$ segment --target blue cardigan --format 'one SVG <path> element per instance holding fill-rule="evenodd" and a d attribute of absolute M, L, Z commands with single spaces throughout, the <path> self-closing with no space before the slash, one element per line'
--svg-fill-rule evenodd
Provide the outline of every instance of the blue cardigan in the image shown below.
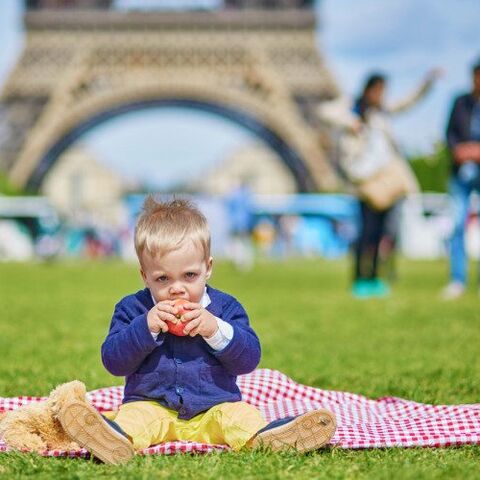
<path fill-rule="evenodd" d="M 154 304 L 149 290 L 145 289 L 124 298 L 116 305 L 108 334 L 101 348 L 102 360 L 105 367 L 113 375 L 126 376 L 126 382 L 123 403 L 140 400 L 153 400 L 168 408 L 178 411 L 178 418 L 188 419 L 218 404 L 225 402 L 233 402 L 241 400 L 241 394 L 236 383 L 236 376 L 254 371 L 260 360 L 261 351 L 258 337 L 250 326 L 247 314 L 241 304 L 231 296 L 207 285 L 207 292 L 211 300 L 207 308 L 211 313 L 232 325 L 234 334 L 229 344 L 221 351 L 214 351 L 201 336 L 189 337 L 178 337 L 171 334 L 160 333 L 155 341 L 147 326 L 147 314 Z"/>

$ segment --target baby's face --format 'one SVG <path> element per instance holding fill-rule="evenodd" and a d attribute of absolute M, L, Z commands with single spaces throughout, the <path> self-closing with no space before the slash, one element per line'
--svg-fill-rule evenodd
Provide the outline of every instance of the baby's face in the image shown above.
<path fill-rule="evenodd" d="M 181 298 L 198 303 L 202 298 L 207 281 L 210 277 L 212 269 L 212 258 L 205 260 L 203 249 L 192 242 L 186 241 L 179 248 L 160 257 L 153 257 L 144 251 L 141 258 L 141 274 L 145 284 L 150 290 L 156 302 Z"/>

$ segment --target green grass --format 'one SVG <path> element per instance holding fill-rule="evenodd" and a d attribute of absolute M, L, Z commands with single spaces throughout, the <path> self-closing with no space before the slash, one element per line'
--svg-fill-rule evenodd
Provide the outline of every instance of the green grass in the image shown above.
<path fill-rule="evenodd" d="M 457 302 L 445 303 L 438 300 L 438 293 L 446 278 L 446 265 L 440 262 L 400 262 L 400 278 L 390 299 L 374 301 L 355 301 L 348 294 L 349 266 L 346 261 L 332 262 L 313 260 L 259 264 L 250 274 L 239 274 L 226 264 L 216 265 L 212 284 L 233 294 L 245 305 L 263 345 L 262 366 L 281 370 L 299 382 L 327 389 L 351 391 L 373 397 L 393 395 L 430 403 L 471 403 L 480 401 L 479 373 L 480 315 L 477 295 L 473 287 L 466 297 Z M 85 382 L 89 390 L 121 383 L 122 379 L 109 375 L 100 364 L 99 348 L 107 331 L 114 304 L 120 297 L 142 287 L 136 267 L 117 263 L 73 263 L 48 265 L 24 264 L 0 264 L 0 353 L 0 396 L 45 395 L 57 384 L 77 378 Z M 394 449 L 359 451 L 326 450 L 304 456 L 250 452 L 236 454 L 186 455 L 137 458 L 126 466 L 114 467 L 80 459 L 48 458 L 16 453 L 0 455 L 0 477 L 7 478 L 163 478 L 181 479 L 268 478 L 473 478 L 478 476 L 480 446 L 449 449 Z"/>

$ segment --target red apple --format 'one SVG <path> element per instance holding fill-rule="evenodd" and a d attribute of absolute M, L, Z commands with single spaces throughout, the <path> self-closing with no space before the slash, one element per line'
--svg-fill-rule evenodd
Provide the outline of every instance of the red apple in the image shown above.
<path fill-rule="evenodd" d="M 188 300 L 181 298 L 174 301 L 174 307 L 178 309 L 177 318 L 179 319 L 185 314 L 190 310 L 183 308 L 186 304 L 190 303 L 189 300 Z"/>
<path fill-rule="evenodd" d="M 176 323 L 170 322 L 171 321 L 166 321 L 170 333 L 177 336 L 185 336 L 184 329 L 186 324 L 180 321 Z M 189 303 L 189 301 L 185 299 L 177 299 L 174 303 L 174 307 L 176 307 L 178 311 L 176 317 L 180 320 L 183 315 L 189 311 L 184 308 L 184 304 Z"/>

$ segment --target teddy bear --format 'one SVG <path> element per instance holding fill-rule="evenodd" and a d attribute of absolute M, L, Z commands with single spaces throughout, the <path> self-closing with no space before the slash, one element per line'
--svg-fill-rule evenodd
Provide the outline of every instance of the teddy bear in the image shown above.
<path fill-rule="evenodd" d="M 85 399 L 86 389 L 82 382 L 75 380 L 58 386 L 52 391 L 46 400 L 29 404 L 14 410 L 0 413 L 0 436 L 10 448 L 21 450 L 29 450 L 41 453 L 47 450 L 77 450 L 81 447 L 71 440 L 63 429 L 58 419 L 58 415 L 64 403 L 76 399 Z"/>

